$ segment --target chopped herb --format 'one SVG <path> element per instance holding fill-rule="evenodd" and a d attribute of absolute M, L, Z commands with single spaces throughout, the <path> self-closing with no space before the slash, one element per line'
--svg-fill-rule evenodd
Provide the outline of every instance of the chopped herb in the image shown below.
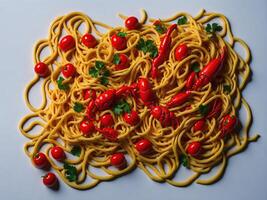
<path fill-rule="evenodd" d="M 64 83 L 66 84 L 63 84 L 64 78 L 63 77 L 59 77 L 59 79 L 57 81 L 58 87 L 60 90 L 64 90 L 65 91 L 69 89 L 69 88 L 68 84 Z"/>
<path fill-rule="evenodd" d="M 128 114 L 131 110 L 130 106 L 127 101 L 123 100 L 120 100 L 120 101 L 116 103 L 113 109 L 113 110 L 116 115 L 119 115 L 123 113 L 128 112 Z"/>
<path fill-rule="evenodd" d="M 153 41 L 151 40 L 147 40 L 145 41 L 142 37 L 138 42 L 136 48 L 139 50 L 143 51 L 144 53 L 148 53 L 148 52 L 150 53 L 150 57 L 153 58 L 155 58 L 158 54 L 158 50 Z"/>
<path fill-rule="evenodd" d="M 162 34 L 166 32 L 167 28 L 166 30 L 166 26 L 160 23 L 159 24 L 155 24 L 155 29 L 158 33 Z"/>
<path fill-rule="evenodd" d="M 103 76 L 100 78 L 100 83 L 103 85 L 107 85 L 109 81 L 107 77 Z"/>
<path fill-rule="evenodd" d="M 89 73 L 92 77 L 97 78 L 99 74 L 99 71 L 95 68 L 94 67 L 89 69 Z"/>
<path fill-rule="evenodd" d="M 119 32 L 117 35 L 120 37 L 126 37 L 127 34 L 123 32 Z"/>
<path fill-rule="evenodd" d="M 228 94 L 231 92 L 231 86 L 229 85 L 224 85 L 223 88 L 224 92 Z"/>
<path fill-rule="evenodd" d="M 74 108 L 73 106 L 74 111 L 78 112 L 78 113 L 82 111 L 84 108 L 83 104 L 76 102 L 75 101 Z"/>
<path fill-rule="evenodd" d="M 109 81 L 108 82 L 108 77 L 110 74 L 109 70 L 107 70 L 104 63 L 100 61 L 96 61 L 95 64 L 95 66 L 89 69 L 89 73 L 92 77 L 96 78 L 100 78 L 100 80 L 101 84 L 106 85 L 107 85 Z"/>
<path fill-rule="evenodd" d="M 76 181 L 78 177 L 77 174 L 77 170 L 75 166 L 70 165 L 66 163 L 64 163 L 64 166 L 63 166 L 65 170 L 65 175 L 67 179 L 71 182 Z"/>
<path fill-rule="evenodd" d="M 113 61 L 114 64 L 118 65 L 120 63 L 120 59 L 119 54 L 114 54 Z"/>
<path fill-rule="evenodd" d="M 214 34 L 216 32 L 220 32 L 222 30 L 222 26 L 218 25 L 218 23 L 212 23 L 212 26 L 211 24 L 207 24 L 206 28 L 205 28 L 208 33 Z"/>
<path fill-rule="evenodd" d="M 181 16 L 183 17 L 178 18 L 177 24 L 179 25 L 183 25 L 187 23 L 187 18 L 185 16 Z"/>
<path fill-rule="evenodd" d="M 189 161 L 187 156 L 183 154 L 180 156 L 180 157 L 182 165 L 187 168 L 189 167 Z"/>
<path fill-rule="evenodd" d="M 105 66 L 105 64 L 104 63 L 100 61 L 96 61 L 95 64 L 95 68 L 99 70 L 104 68 Z"/>
<path fill-rule="evenodd" d="M 191 67 L 192 70 L 197 73 L 198 72 L 200 71 L 199 64 L 196 62 L 192 64 Z"/>
<path fill-rule="evenodd" d="M 72 148 L 70 153 L 75 156 L 80 156 L 81 152 L 81 147 L 79 146 L 75 146 Z"/>
<path fill-rule="evenodd" d="M 202 116 L 206 116 L 208 114 L 209 110 L 209 109 L 208 105 L 203 105 L 202 103 L 199 107 L 199 111 Z"/>

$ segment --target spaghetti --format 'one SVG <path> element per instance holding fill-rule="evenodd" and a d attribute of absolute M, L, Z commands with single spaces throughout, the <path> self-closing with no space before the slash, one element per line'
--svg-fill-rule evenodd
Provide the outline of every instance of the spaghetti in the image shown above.
<path fill-rule="evenodd" d="M 50 27 L 48 38 L 39 41 L 34 48 L 34 63 L 43 62 L 48 66 L 50 73 L 42 79 L 38 75 L 26 86 L 25 95 L 26 103 L 32 113 L 23 118 L 19 125 L 20 130 L 23 135 L 30 139 L 26 144 L 24 150 L 32 160 L 38 152 L 43 151 L 52 167 L 65 183 L 76 189 L 88 189 L 96 186 L 99 182 L 111 180 L 132 170 L 137 167 L 141 169 L 154 181 L 165 182 L 177 186 L 186 186 L 195 181 L 200 184 L 211 184 L 220 179 L 225 169 L 228 158 L 240 152 L 251 142 L 257 140 L 258 136 L 249 137 L 248 133 L 251 122 L 251 110 L 241 93 L 244 88 L 250 73 L 250 52 L 248 46 L 241 39 L 233 37 L 228 20 L 224 15 L 216 13 L 208 13 L 202 10 L 197 16 L 193 17 L 187 13 L 179 13 L 169 18 L 160 20 L 150 19 L 150 23 L 146 23 L 147 19 L 146 13 L 142 11 L 142 18 L 137 29 L 129 30 L 123 27 L 113 27 L 93 20 L 81 13 L 75 12 L 57 18 Z M 222 66 L 216 77 L 198 86 L 187 83 L 189 75 L 193 72 L 192 84 L 196 79 L 200 80 L 203 69 L 215 58 L 221 58 Z M 227 131 L 223 126 L 233 119 L 224 116 L 236 116 L 242 106 L 247 112 L 247 118 L 241 130 L 233 129 Z M 162 57 L 158 65 L 153 61 L 163 53 L 158 48 L 168 33 L 169 28 L 178 20 L 178 27 L 170 33 L 169 52 Z M 38 83 L 42 84 L 42 102 L 39 108 L 34 107 L 30 101 L 29 94 L 31 90 Z M 118 151 L 127 157 L 127 164 L 118 169 L 111 167 L 110 156 Z M 61 147 L 67 154 L 64 167 L 62 162 L 56 162 L 49 153 L 53 146 Z M 124 49 L 118 50 L 112 46 L 112 36 L 118 33 L 128 41 Z M 174 180 L 175 174 L 182 164 L 193 172 L 189 177 L 181 181 Z M 91 48 L 82 43 L 81 39 L 84 33 L 91 33 L 99 39 Z M 119 96 L 119 102 L 112 97 L 110 102 L 103 102 L 97 98 L 103 94 L 110 95 L 118 95 L 118 91 L 123 85 L 127 88 Z M 184 93 L 186 87 L 189 87 L 190 94 L 173 106 L 166 107 L 176 94 Z M 63 66 L 71 62 L 77 73 L 64 79 L 61 74 Z M 85 119 L 92 123 L 95 129 L 89 134 L 83 135 L 80 125 Z M 109 114 L 114 122 L 108 129 L 101 128 L 101 116 Z M 119 112 L 129 112 L 129 107 L 139 115 L 134 117 L 138 122 L 127 120 Z M 74 47 L 61 45 L 63 35 L 70 35 L 74 40 Z M 121 59 L 120 54 L 127 55 L 130 64 L 122 69 L 116 68 Z M 181 44 L 186 45 L 187 54 L 177 60 L 176 50 Z M 220 166 L 215 175 L 207 179 L 203 179 L 199 176 L 210 172 L 216 165 Z M 246 54 L 244 59 L 233 49 L 236 42 L 242 46 Z M 69 180 L 66 165 L 71 165 L 75 172 L 76 178 Z M 74 147 L 80 150 L 77 157 L 69 156 Z M 223 29 L 218 28 L 217 23 L 208 24 L 215 19 L 219 20 Z M 46 57 L 42 58 L 41 54 L 48 48 L 50 52 Z M 89 97 L 84 98 L 84 90 L 91 90 Z M 151 77 L 151 70 L 157 70 L 156 78 Z M 149 152 L 142 152 L 146 146 L 152 147 Z M 40 128 L 38 133 L 32 134 L 34 127 Z M 102 174 L 95 172 L 93 168 L 102 170 Z M 108 30 L 103 34 L 98 27 Z M 222 51 L 223 47 L 226 54 L 223 59 Z M 140 83 L 140 77 L 146 80 Z M 119 15 L 124 20 L 127 16 Z"/>

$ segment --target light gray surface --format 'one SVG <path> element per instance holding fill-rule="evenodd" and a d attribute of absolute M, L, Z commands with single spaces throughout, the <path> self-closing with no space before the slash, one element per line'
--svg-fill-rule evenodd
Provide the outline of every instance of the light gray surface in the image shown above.
<path fill-rule="evenodd" d="M 231 0 L 215 1 L 211 0 L 199 1 L 190 0 L 178 1 L 171 0 L 167 1 L 128 1 L 52 0 L 0 0 L 0 62 L 0 89 L 1 93 L 0 106 L 0 178 L 0 199 L 7 200 L 46 200 L 55 199 L 59 200 L 78 199 L 115 199 L 119 200 L 124 199 L 130 200 L 135 199 L 173 199 L 190 200 L 201 199 L 232 200 L 267 200 L 266 180 L 267 176 L 266 135 L 267 128 L 266 117 L 267 109 L 266 76 L 266 66 L 267 6 L 267 0 L 244 1 L 240 0 Z M 145 8 L 152 17 L 167 17 L 178 11 L 188 11 L 195 15 L 202 7 L 209 11 L 216 11 L 224 13 L 230 19 L 235 35 L 245 40 L 251 48 L 253 55 L 253 60 L 251 65 L 253 72 L 252 82 L 248 85 L 244 93 L 253 110 L 254 118 L 251 133 L 260 132 L 262 136 L 258 142 L 251 144 L 245 152 L 230 159 L 226 172 L 222 180 L 212 186 L 205 186 L 194 184 L 186 188 L 178 188 L 165 184 L 159 184 L 150 180 L 139 170 L 111 182 L 102 183 L 90 191 L 78 191 L 61 184 L 61 189 L 57 193 L 42 186 L 40 177 L 42 173 L 31 165 L 23 150 L 23 144 L 26 140 L 18 131 L 17 126 L 19 119 L 28 112 L 22 96 L 25 86 L 33 76 L 32 66 L 32 47 L 37 40 L 47 36 L 48 26 L 55 17 L 73 11 L 83 11 L 94 19 L 113 25 L 123 23 L 116 16 L 117 12 L 138 16 L 140 8 Z"/>

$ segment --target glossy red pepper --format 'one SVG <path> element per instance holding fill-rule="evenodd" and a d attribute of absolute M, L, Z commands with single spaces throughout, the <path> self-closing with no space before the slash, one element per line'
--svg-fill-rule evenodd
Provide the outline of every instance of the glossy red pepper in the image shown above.
<path fill-rule="evenodd" d="M 58 182 L 58 180 L 55 174 L 53 173 L 49 172 L 44 176 L 43 177 L 43 184 L 47 186 L 47 187 L 51 187 L 51 188 L 55 186 L 56 186 L 56 185 Z"/>
<path fill-rule="evenodd" d="M 66 155 L 64 151 L 61 147 L 57 146 L 53 147 L 51 150 L 51 154 L 53 158 L 59 161 L 61 161 L 65 159 L 66 157 Z"/>
<path fill-rule="evenodd" d="M 96 127 L 97 131 L 98 131 L 107 139 L 114 142 L 115 141 L 117 141 L 118 137 L 118 132 L 117 130 L 113 128 L 108 127 L 106 128 L 101 129 L 97 128 Z"/>
<path fill-rule="evenodd" d="M 166 107 L 160 106 L 153 106 L 150 112 L 152 116 L 160 122 L 163 127 L 172 126 L 174 128 L 175 128 L 179 125 L 179 121 L 178 119 L 173 112 L 169 111 Z"/>
<path fill-rule="evenodd" d="M 106 114 L 100 117 L 100 126 L 103 127 L 110 127 L 114 125 L 114 121 L 112 115 L 110 114 Z"/>
<path fill-rule="evenodd" d="M 139 25 L 139 22 L 137 18 L 133 16 L 129 17 L 125 20 L 125 27 L 129 30 L 131 30 L 138 29 Z"/>
<path fill-rule="evenodd" d="M 186 151 L 189 155 L 193 156 L 197 156 L 201 151 L 202 147 L 201 143 L 197 141 L 192 141 L 194 142 L 190 142 L 187 147 Z"/>
<path fill-rule="evenodd" d="M 45 154 L 41 152 L 40 152 L 35 155 L 34 156 L 32 162 L 33 160 L 34 165 L 38 168 L 43 168 L 48 166 L 49 164 L 49 162 Z"/>
<path fill-rule="evenodd" d="M 147 139 L 143 139 L 139 140 L 136 144 L 135 142 L 135 147 L 136 149 L 139 153 L 145 155 L 143 154 L 147 154 L 151 152 L 152 148 L 152 143 Z"/>
<path fill-rule="evenodd" d="M 233 131 L 233 130 L 237 124 L 238 121 L 236 116 L 226 115 L 225 115 L 222 120 L 220 124 L 221 136 L 222 137 L 223 137 Z"/>
<path fill-rule="evenodd" d="M 70 35 L 67 35 L 61 39 L 59 43 L 59 48 L 63 51 L 65 52 L 75 47 L 75 42 L 74 38 Z"/>
<path fill-rule="evenodd" d="M 45 76 L 49 75 L 49 71 L 48 67 L 45 63 L 41 62 L 40 62 L 36 64 L 34 68 L 35 73 L 37 74 L 41 77 L 47 77 Z"/>
<path fill-rule="evenodd" d="M 76 72 L 76 68 L 70 63 L 67 64 L 63 67 L 61 71 L 64 77 L 67 78 L 74 76 Z"/>
<path fill-rule="evenodd" d="M 98 110 L 103 110 L 107 109 L 113 104 L 116 97 L 116 90 L 114 89 L 111 89 L 107 90 L 98 96 L 95 100 L 95 104 Z"/>
<path fill-rule="evenodd" d="M 152 86 L 148 79 L 146 78 L 139 78 L 137 86 L 139 91 L 139 95 L 143 103 L 147 106 L 152 105 L 155 100 L 155 94 L 153 93 Z"/>
<path fill-rule="evenodd" d="M 112 165 L 120 169 L 122 169 L 126 167 L 126 161 L 125 157 L 123 153 L 114 153 L 116 154 L 112 154 L 110 158 L 110 161 L 111 165 Z"/>
<path fill-rule="evenodd" d="M 187 101 L 188 101 L 188 100 L 191 95 L 191 91 L 187 91 L 185 92 L 181 92 L 175 95 L 166 105 L 168 108 L 177 106 L 181 105 Z"/>
<path fill-rule="evenodd" d="M 172 41 L 171 37 L 171 33 L 176 29 L 177 29 L 177 25 L 175 23 L 168 28 L 166 33 L 160 44 L 159 51 L 158 50 L 158 55 L 157 57 L 153 59 L 152 63 L 151 74 L 152 78 L 154 79 L 158 77 L 158 66 L 159 66 L 165 62 L 168 58 L 171 47 L 171 41 Z"/>
<path fill-rule="evenodd" d="M 181 44 L 177 46 L 175 50 L 175 59 L 178 61 L 180 61 L 185 58 L 188 54 L 188 48 L 186 44 Z"/>
<path fill-rule="evenodd" d="M 88 120 L 83 120 L 80 124 L 79 128 L 81 132 L 82 132 L 84 136 L 88 136 L 95 131 L 95 126 L 93 122 Z"/>
<path fill-rule="evenodd" d="M 138 123 L 139 123 L 140 119 L 137 112 L 135 110 L 131 110 L 131 112 L 129 113 L 126 112 L 123 116 L 124 121 L 129 124 L 129 125 L 134 126 Z"/>
<path fill-rule="evenodd" d="M 208 119 L 209 119 L 213 117 L 218 117 L 220 114 L 222 109 L 222 105 L 223 103 L 221 99 L 220 98 L 216 98 L 211 104 L 211 108 L 207 116 L 205 117 Z"/>
<path fill-rule="evenodd" d="M 186 89 L 189 89 L 187 90 L 192 89 L 193 86 L 195 82 L 196 78 L 196 74 L 193 70 L 189 75 L 186 81 L 186 86 L 185 84 Z"/>
<path fill-rule="evenodd" d="M 87 34 L 83 35 L 82 40 L 82 42 L 85 46 L 89 48 L 93 48 L 97 45 L 97 41 L 95 37 L 91 34 L 89 33 L 85 33 Z"/>
<path fill-rule="evenodd" d="M 193 129 L 195 132 L 198 131 L 202 131 L 204 129 L 205 125 L 205 119 L 201 119 L 197 121 L 196 121 L 193 127 Z"/>
<path fill-rule="evenodd" d="M 115 67 L 116 70 L 122 70 L 128 68 L 130 65 L 128 56 L 125 54 L 119 54 L 119 60 L 120 60 L 119 64 L 116 64 Z"/>
<path fill-rule="evenodd" d="M 127 42 L 126 37 L 120 36 L 117 34 L 113 34 L 115 35 L 112 35 L 111 39 L 111 43 L 113 47 L 117 50 L 122 50 L 126 48 L 127 46 Z"/>
<path fill-rule="evenodd" d="M 92 89 L 86 89 L 84 90 L 83 91 L 83 96 L 84 100 L 91 99 L 95 99 L 96 97 L 96 91 Z"/>

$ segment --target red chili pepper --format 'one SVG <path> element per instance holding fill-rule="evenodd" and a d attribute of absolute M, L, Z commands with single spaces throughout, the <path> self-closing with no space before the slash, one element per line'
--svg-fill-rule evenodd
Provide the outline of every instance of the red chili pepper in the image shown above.
<path fill-rule="evenodd" d="M 187 91 L 185 92 L 181 92 L 175 95 L 166 105 L 168 108 L 178 106 L 184 103 L 188 100 L 191 95 L 191 91 Z"/>
<path fill-rule="evenodd" d="M 41 77 L 47 77 L 45 76 L 49 75 L 49 71 L 48 67 L 45 63 L 41 62 L 40 62 L 36 64 L 34 68 L 35 73 L 37 74 Z"/>
<path fill-rule="evenodd" d="M 114 89 L 111 89 L 107 90 L 98 96 L 95 100 L 95 104 L 98 110 L 103 110 L 107 109 L 113 104 L 116 97 L 116 90 Z"/>
<path fill-rule="evenodd" d="M 198 131 L 202 131 L 204 129 L 205 125 L 205 119 L 201 119 L 197 121 L 196 121 L 193 127 L 193 129 L 195 132 Z"/>
<path fill-rule="evenodd" d="M 222 107 L 223 102 L 222 101 L 220 98 L 216 98 L 212 103 L 210 112 L 208 114 L 206 117 L 208 119 L 212 118 L 213 117 L 218 117 L 219 113 L 220 114 Z"/>
<path fill-rule="evenodd" d="M 111 141 L 117 141 L 118 137 L 118 133 L 117 130 L 116 130 L 112 128 L 106 127 L 108 128 L 104 128 L 102 129 L 96 128 L 97 130 L 98 131 L 106 138 Z"/>
<path fill-rule="evenodd" d="M 110 114 L 106 114 L 100 117 L 100 126 L 103 127 L 110 127 L 114 125 L 114 121 L 112 115 Z"/>
<path fill-rule="evenodd" d="M 172 41 L 171 37 L 171 33 L 176 29 L 177 29 L 177 25 L 175 23 L 168 28 L 166 33 L 164 37 L 161 42 L 159 49 L 158 55 L 157 57 L 153 59 L 152 63 L 151 74 L 152 78 L 154 79 L 158 77 L 158 66 L 159 66 L 168 58 L 171 46 L 171 41 Z"/>
<path fill-rule="evenodd" d="M 75 42 L 74 38 L 70 35 L 67 35 L 61 39 L 59 43 L 59 48 L 63 51 L 65 52 L 75 47 Z"/>
<path fill-rule="evenodd" d="M 134 110 L 133 110 L 129 113 L 125 113 L 123 116 L 124 121 L 129 124 L 129 125 L 134 126 L 140 121 L 140 119 L 137 112 Z"/>
<path fill-rule="evenodd" d="M 152 86 L 148 79 L 146 78 L 139 78 L 137 86 L 139 90 L 139 95 L 143 103 L 147 106 L 152 105 L 155 100 L 155 95 L 152 90 Z"/>
<path fill-rule="evenodd" d="M 97 45 L 97 41 L 96 39 L 92 34 L 86 33 L 87 34 L 83 35 L 82 39 L 82 43 L 87 47 L 89 48 L 93 48 Z"/>
<path fill-rule="evenodd" d="M 178 61 L 180 61 L 186 57 L 188 53 L 188 48 L 186 44 L 181 44 L 177 46 L 175 50 L 175 59 Z"/>
<path fill-rule="evenodd" d="M 95 90 L 91 89 L 85 89 L 83 92 L 83 96 L 84 100 L 86 100 L 90 98 L 91 99 L 95 99 L 96 98 L 96 94 Z"/>
<path fill-rule="evenodd" d="M 125 27 L 129 30 L 133 30 L 138 28 L 139 26 L 139 22 L 137 18 L 133 16 L 129 17 L 125 20 Z"/>
<path fill-rule="evenodd" d="M 194 71 L 190 73 L 186 81 L 186 86 L 185 84 L 186 89 L 188 89 L 189 90 L 190 88 L 191 90 L 195 82 L 196 77 L 196 73 Z"/>
<path fill-rule="evenodd" d="M 194 90 L 197 90 L 204 86 L 210 82 L 212 78 L 214 78 L 218 73 L 222 67 L 224 61 L 226 56 L 227 50 L 227 48 L 225 47 L 223 47 L 221 56 L 210 61 L 199 73 L 199 77 L 196 81 L 193 87 Z"/>
<path fill-rule="evenodd" d="M 51 149 L 51 154 L 53 158 L 59 161 L 61 161 L 65 159 L 66 157 L 64 150 L 60 147 L 58 146 L 56 146 Z"/>
<path fill-rule="evenodd" d="M 139 140 L 136 144 L 135 142 L 135 147 L 137 151 L 141 154 L 146 154 L 150 152 L 151 152 L 152 148 L 152 143 L 147 139 L 143 139 Z"/>
<path fill-rule="evenodd" d="M 47 166 L 48 166 L 49 162 L 45 154 L 41 152 L 40 152 L 35 155 L 34 156 L 32 162 L 33 160 L 34 165 L 38 168 L 43 168 Z"/>
<path fill-rule="evenodd" d="M 189 155 L 193 156 L 197 156 L 200 152 L 202 148 L 201 146 L 202 146 L 200 142 L 196 141 L 192 142 L 190 142 L 187 147 L 186 151 Z"/>
<path fill-rule="evenodd" d="M 122 169 L 126 167 L 126 161 L 125 157 L 123 153 L 114 153 L 116 154 L 112 154 L 110 158 L 110 161 L 111 165 L 112 165 L 118 168 L 118 169 Z"/>
<path fill-rule="evenodd" d="M 237 124 L 238 121 L 236 116 L 226 115 L 225 115 L 222 120 L 220 126 L 221 133 L 221 137 L 223 137 L 228 134 L 232 131 L 233 131 L 233 130 Z"/>
<path fill-rule="evenodd" d="M 55 174 L 50 172 L 49 172 L 44 176 L 43 177 L 43 184 L 47 186 L 48 187 L 52 188 L 52 187 L 56 186 L 56 185 L 58 182 L 58 180 Z"/>
<path fill-rule="evenodd" d="M 155 106 L 153 107 L 152 107 L 150 112 L 152 116 L 160 122 L 163 127 L 172 126 L 174 128 L 175 128 L 179 125 L 179 121 L 177 117 L 175 116 L 173 112 L 169 111 L 166 107 L 160 106 Z"/>
<path fill-rule="evenodd" d="M 93 122 L 88 120 L 83 120 L 80 124 L 79 128 L 81 132 L 82 132 L 84 136 L 88 136 L 95 131 L 95 127 Z"/>

